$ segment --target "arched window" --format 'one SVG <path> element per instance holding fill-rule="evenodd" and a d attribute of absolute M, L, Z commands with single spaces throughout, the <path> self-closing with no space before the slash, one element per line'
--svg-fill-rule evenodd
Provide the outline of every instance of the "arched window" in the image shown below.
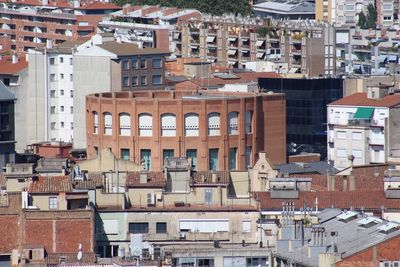
<path fill-rule="evenodd" d="M 139 136 L 152 136 L 152 115 L 148 113 L 143 113 L 139 114 Z"/>
<path fill-rule="evenodd" d="M 208 114 L 208 134 L 211 136 L 215 136 L 220 135 L 220 113 L 214 112 Z"/>
<path fill-rule="evenodd" d="M 104 117 L 104 135 L 112 135 L 112 114 L 108 112 L 104 112 L 106 113 L 103 113 Z"/>
<path fill-rule="evenodd" d="M 94 134 L 98 134 L 99 124 L 99 119 L 98 114 L 95 110 L 93 113 L 94 128 L 93 131 Z"/>
<path fill-rule="evenodd" d="M 231 112 L 229 113 L 228 114 L 228 134 L 231 135 L 237 135 L 238 133 L 238 112 Z"/>
<path fill-rule="evenodd" d="M 130 114 L 126 113 L 120 113 L 119 116 L 119 134 L 122 136 L 130 136 L 131 134 L 131 119 Z"/>
<path fill-rule="evenodd" d="M 187 113 L 189 114 L 185 114 L 185 136 L 199 136 L 199 115 L 195 113 Z"/>
<path fill-rule="evenodd" d="M 252 122 L 253 112 L 251 111 L 246 111 L 245 116 L 245 133 L 247 134 L 252 133 L 253 129 L 252 128 Z"/>
<path fill-rule="evenodd" d="M 169 114 L 162 114 L 161 117 L 161 135 L 164 136 L 176 136 L 176 116 L 173 114 L 167 113 Z"/>

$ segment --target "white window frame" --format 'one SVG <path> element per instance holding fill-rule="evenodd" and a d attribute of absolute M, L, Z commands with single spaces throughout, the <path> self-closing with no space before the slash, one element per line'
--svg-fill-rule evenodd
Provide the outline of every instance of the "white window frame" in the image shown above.
<path fill-rule="evenodd" d="M 113 128 L 112 121 L 112 113 L 108 112 L 104 112 L 103 115 L 103 119 L 104 131 L 104 135 L 112 135 L 112 126 Z"/>
<path fill-rule="evenodd" d="M 233 111 L 235 112 L 229 112 L 228 115 L 228 134 L 231 135 L 237 135 L 239 132 L 239 112 Z"/>
<path fill-rule="evenodd" d="M 188 113 L 184 115 L 185 121 L 185 136 L 199 136 L 199 115 L 196 113 Z"/>
<path fill-rule="evenodd" d="M 172 137 L 176 136 L 176 115 L 171 113 L 166 113 L 161 115 L 161 136 L 166 137 Z"/>
<path fill-rule="evenodd" d="M 216 112 L 212 112 L 207 115 L 208 120 L 208 135 L 211 136 L 219 136 L 220 134 L 221 121 L 220 118 L 220 113 Z"/>
<path fill-rule="evenodd" d="M 153 125 L 152 115 L 149 113 L 141 113 L 138 115 L 139 125 L 139 136 L 152 136 L 152 123 Z"/>
<path fill-rule="evenodd" d="M 130 136 L 131 134 L 131 117 L 129 113 L 123 112 L 119 114 L 119 135 L 122 136 Z"/>

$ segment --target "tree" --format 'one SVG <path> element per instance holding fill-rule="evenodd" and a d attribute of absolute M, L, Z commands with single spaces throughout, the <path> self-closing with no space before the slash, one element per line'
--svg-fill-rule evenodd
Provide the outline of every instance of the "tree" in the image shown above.
<path fill-rule="evenodd" d="M 367 19 L 363 11 L 361 11 L 358 15 L 358 20 L 357 24 L 361 29 L 365 29 L 368 28 L 367 25 Z"/>
<path fill-rule="evenodd" d="M 369 4 L 367 7 L 367 11 L 366 24 L 367 28 L 371 28 L 375 29 L 376 27 L 376 23 L 377 15 L 376 8 L 373 4 Z"/>

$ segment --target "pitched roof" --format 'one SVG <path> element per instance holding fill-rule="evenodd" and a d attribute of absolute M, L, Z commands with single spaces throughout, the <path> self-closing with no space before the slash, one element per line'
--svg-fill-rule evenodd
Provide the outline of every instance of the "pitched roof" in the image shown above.
<path fill-rule="evenodd" d="M 69 176 L 60 176 L 48 177 L 40 176 L 29 185 L 28 192 L 33 193 L 52 193 L 67 192 L 71 192 L 72 190 L 72 185 Z"/>
<path fill-rule="evenodd" d="M 72 186 L 76 189 L 92 189 L 99 188 L 103 187 L 102 176 L 101 172 L 89 172 L 88 175 L 87 179 L 82 181 L 74 181 L 74 186 Z"/>
<path fill-rule="evenodd" d="M 97 1 L 86 4 L 79 9 L 86 10 L 121 10 L 122 8 L 122 7 L 115 5 L 111 3 L 102 2 L 98 1 Z"/>
<path fill-rule="evenodd" d="M 304 202 L 309 207 L 315 208 L 316 198 L 318 201 L 318 209 L 324 209 L 333 207 L 343 209 L 347 209 L 351 207 L 355 209 L 374 210 L 380 210 L 382 205 L 386 209 L 400 210 L 400 199 L 387 199 L 383 190 L 358 190 L 356 191 L 349 191 L 345 192 L 339 191 L 324 191 L 320 192 L 304 191 L 299 192 L 299 197 L 294 199 L 271 198 L 269 192 L 255 192 L 254 196 L 256 200 L 261 201 L 261 208 L 265 210 L 282 210 L 282 202 L 288 201 L 293 202 L 296 209 L 304 208 Z"/>
<path fill-rule="evenodd" d="M 164 175 L 164 173 L 160 171 L 158 172 L 148 172 L 144 174 L 147 176 L 147 182 L 145 183 L 140 183 L 140 172 L 131 172 L 127 174 L 126 182 L 126 186 L 129 187 L 139 187 L 144 188 L 153 187 L 160 188 L 164 187 L 166 183 Z"/>
<path fill-rule="evenodd" d="M 14 94 L 4 85 L 2 81 L 0 81 L 0 101 L 14 100 L 15 98 Z"/>
<path fill-rule="evenodd" d="M 82 253 L 82 259 L 81 259 L 78 264 L 76 257 L 77 259 L 77 253 L 73 252 L 74 253 L 47 253 L 46 262 L 47 265 L 59 265 L 60 263 L 60 257 L 65 257 L 65 262 L 68 266 L 68 264 L 75 265 L 75 264 L 80 265 L 85 265 L 92 264 L 96 263 L 96 257 L 95 253 Z"/>
<path fill-rule="evenodd" d="M 28 67 L 28 62 L 26 62 L 24 58 L 20 58 L 18 62 L 16 63 L 12 63 L 11 58 L 12 57 L 3 57 L 2 61 L 1 59 L 0 62 L 0 74 L 7 75 L 15 75 L 19 73 Z"/>
<path fill-rule="evenodd" d="M 159 54 L 170 54 L 170 52 L 154 48 L 139 48 L 136 44 L 126 43 L 121 43 L 114 41 L 110 41 L 112 42 L 104 42 L 103 44 L 99 45 L 97 45 L 101 48 L 106 50 L 119 56 L 144 55 Z"/>
<path fill-rule="evenodd" d="M 377 107 L 392 107 L 396 106 L 400 104 L 400 94 L 393 94 L 387 95 L 380 99 L 371 99 L 367 97 L 367 93 L 356 93 L 349 96 L 344 97 L 329 104 L 330 105 L 353 106 Z"/>

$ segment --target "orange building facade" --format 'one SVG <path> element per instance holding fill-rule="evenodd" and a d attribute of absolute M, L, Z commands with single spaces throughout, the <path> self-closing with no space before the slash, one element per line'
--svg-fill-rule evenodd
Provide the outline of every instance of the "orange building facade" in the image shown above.
<path fill-rule="evenodd" d="M 183 91 L 178 92 L 168 91 L 144 91 L 140 92 L 121 92 L 94 94 L 86 97 L 86 117 L 87 151 L 88 158 L 94 158 L 99 150 L 103 148 L 110 148 L 117 157 L 131 160 L 142 165 L 149 170 L 161 170 L 163 166 L 163 159 L 167 157 L 192 157 L 195 169 L 200 170 L 243 170 L 254 163 L 259 151 L 266 151 L 269 156 L 274 163 L 284 163 L 286 158 L 285 149 L 286 137 L 285 120 L 285 98 L 283 94 L 239 93 L 234 93 Z"/>

